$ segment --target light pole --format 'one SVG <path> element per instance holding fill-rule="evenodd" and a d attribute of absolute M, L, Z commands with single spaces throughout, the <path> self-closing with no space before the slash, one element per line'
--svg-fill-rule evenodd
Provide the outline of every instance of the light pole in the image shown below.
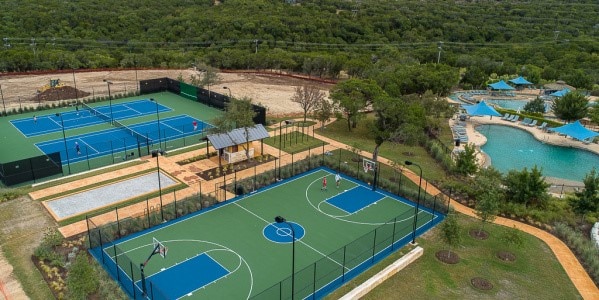
<path fill-rule="evenodd" d="M 113 116 L 111 101 L 111 94 L 110 85 L 114 84 L 112 82 L 105 79 L 103 81 L 107 83 L 108 92 L 109 102 L 110 111 L 111 123 L 112 123 L 114 119 Z"/>
<path fill-rule="evenodd" d="M 282 124 L 283 122 L 287 125 L 291 124 L 295 121 L 291 120 L 284 120 L 280 122 L 280 126 L 279 143 L 279 170 L 278 175 L 279 179 L 281 178 L 280 174 L 281 166 L 281 152 L 282 144 L 281 146 L 282 136 Z M 275 132 L 276 134 L 276 131 Z"/>
<path fill-rule="evenodd" d="M 230 88 L 225 86 L 222 88 L 228 90 L 229 94 L 229 98 L 232 98 L 232 93 Z"/>
<path fill-rule="evenodd" d="M 293 226 L 288 222 L 287 222 L 285 218 L 281 216 L 276 216 L 275 218 L 275 222 L 281 224 L 279 223 L 284 223 L 288 225 L 291 231 L 292 235 L 292 267 L 291 265 L 292 270 L 291 281 L 292 281 L 291 285 L 291 299 L 293 300 L 294 298 L 294 285 L 295 279 L 294 281 L 295 273 L 295 243 L 295 232 Z"/>
<path fill-rule="evenodd" d="M 158 127 L 158 134 L 159 146 L 159 150 L 160 150 L 162 145 L 161 144 L 161 138 L 160 127 L 159 110 L 159 106 L 158 102 L 154 98 L 150 98 L 150 102 L 151 101 L 155 102 L 156 106 L 156 112 Z"/>
<path fill-rule="evenodd" d="M 165 221 L 164 217 L 163 206 L 162 196 L 161 189 L 160 167 L 159 164 L 159 157 L 161 153 L 161 151 L 157 151 L 156 153 L 157 171 L 157 175 L 159 191 L 160 207 L 161 217 L 162 221 Z"/>
<path fill-rule="evenodd" d="M 3 96 L 2 88 L 0 84 L 0 96 L 2 100 L 3 106 L 4 115 L 6 116 L 7 115 L 5 103 Z"/>
<path fill-rule="evenodd" d="M 68 170 L 69 174 L 71 174 L 70 164 L 69 160 L 68 149 L 66 141 L 65 129 L 64 128 L 64 123 L 62 115 L 59 113 L 54 114 L 61 119 L 61 125 L 63 137 L 63 139 L 65 150 L 67 162 Z"/>
<path fill-rule="evenodd" d="M 417 204 L 415 208 L 414 223 L 413 223 L 412 244 L 415 244 L 416 232 L 417 226 L 418 214 L 420 202 L 420 195 L 422 179 L 422 171 L 421 167 L 417 164 L 406 160 L 405 163 L 407 165 L 414 165 L 418 167 L 420 171 L 419 187 L 418 189 Z"/>
<path fill-rule="evenodd" d="M 76 69 L 72 68 L 72 73 L 73 77 L 74 85 L 76 100 L 76 105 L 78 105 L 78 93 L 76 85 L 75 70 Z"/>
<path fill-rule="evenodd" d="M 440 62 L 440 57 L 442 49 L 443 42 L 439 42 L 438 45 L 438 55 L 437 64 L 441 63 Z"/>

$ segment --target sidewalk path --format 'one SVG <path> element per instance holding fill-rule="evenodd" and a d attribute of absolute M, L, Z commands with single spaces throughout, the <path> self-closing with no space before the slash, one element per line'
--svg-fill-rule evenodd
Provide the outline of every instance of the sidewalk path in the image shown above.
<path fill-rule="evenodd" d="M 534 227 L 509 219 L 497 217 L 494 223 L 509 227 L 513 227 L 535 236 L 543 241 L 549 246 L 584 299 L 599 300 L 599 290 L 569 248 L 560 240 L 549 233 Z M 201 185 L 203 191 L 211 191 L 217 182 L 222 182 L 222 177 L 209 181 L 201 180 L 196 174 L 199 170 L 212 168 L 218 166 L 213 160 L 205 160 L 182 166 L 175 162 L 215 150 L 203 148 L 178 155 L 158 158 L 162 169 L 190 186 L 176 193 L 177 199 L 197 194 Z M 142 159 L 145 163 L 108 173 L 38 191 L 31 193 L 32 198 L 36 199 L 81 186 L 97 183 L 100 177 L 103 181 L 140 171 L 155 169 L 157 159 L 147 157 Z M 146 202 L 142 202 L 118 210 L 120 219 L 143 215 L 146 208 Z M 82 233 L 87 230 L 87 225 L 85 220 L 59 228 L 60 232 L 66 237 Z M 325 151 L 340 149 L 346 149 L 347 145 L 320 135 L 314 131 L 314 137 L 328 143 L 324 148 Z M 473 210 L 453 200 L 452 204 L 455 210 L 468 216 L 477 217 Z M 115 221 L 114 213 L 110 212 L 93 218 L 97 225 Z M 435 187 L 423 180 L 425 191 L 431 195 L 437 195 L 442 192 Z M 404 167 L 403 172 L 413 182 L 418 183 L 420 176 Z M 237 179 L 253 176 L 254 172 L 253 168 L 237 172 Z M 267 145 L 263 145 L 264 152 L 278 157 L 279 149 Z M 291 155 L 284 155 L 279 162 L 283 165 L 292 164 Z M 256 167 L 257 173 L 272 169 L 272 165 L 264 164 Z M 294 160 L 301 159 L 309 155 L 309 151 L 294 154 Z M 174 201 L 173 197 L 166 195 L 162 199 L 163 205 Z M 151 206 L 158 207 L 160 199 L 156 198 L 148 200 Z M 391 161 L 379 155 L 378 161 L 391 166 Z M 364 151 L 360 151 L 360 155 L 372 157 L 371 153 Z M 269 133 L 273 136 L 278 134 L 278 130 L 274 130 Z M 225 199 L 229 199 L 234 196 L 229 193 Z M 316 124 L 314 128 L 320 128 L 320 124 Z M 272 127 L 278 129 L 278 123 Z"/>

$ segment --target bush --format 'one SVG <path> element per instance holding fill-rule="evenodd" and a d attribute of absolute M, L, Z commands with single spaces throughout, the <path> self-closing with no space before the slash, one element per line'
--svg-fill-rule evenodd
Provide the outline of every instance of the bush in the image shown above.
<path fill-rule="evenodd" d="M 599 249 L 588 239 L 581 233 L 576 231 L 564 223 L 556 223 L 554 227 L 554 234 L 564 241 L 577 255 L 579 259 L 595 283 L 599 285 Z"/>
<path fill-rule="evenodd" d="M 99 286 L 99 278 L 96 272 L 90 263 L 86 253 L 80 253 L 76 258 L 74 262 L 71 266 L 67 280 L 67 287 L 70 300 L 71 299 L 87 299 L 87 296 L 97 291 Z"/>

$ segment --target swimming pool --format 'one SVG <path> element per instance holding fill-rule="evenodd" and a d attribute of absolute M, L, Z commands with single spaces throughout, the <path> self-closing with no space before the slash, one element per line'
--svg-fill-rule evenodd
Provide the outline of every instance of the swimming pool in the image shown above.
<path fill-rule="evenodd" d="M 591 152 L 575 148 L 563 147 L 542 143 L 534 138 L 530 133 L 513 127 L 498 125 L 480 125 L 476 129 L 487 138 L 487 143 L 480 148 L 490 156 L 493 167 L 505 174 L 510 170 L 515 169 L 519 171 L 525 167 L 529 170 L 536 165 L 537 167 L 542 168 L 542 172 L 543 176 L 560 178 L 578 181 L 582 181 L 588 172 L 590 172 L 593 166 L 599 166 L 599 156 Z"/>
<path fill-rule="evenodd" d="M 497 105 L 505 109 L 519 110 L 523 110 L 524 106 L 530 101 L 526 100 L 503 99 L 485 99 L 486 102 Z"/>

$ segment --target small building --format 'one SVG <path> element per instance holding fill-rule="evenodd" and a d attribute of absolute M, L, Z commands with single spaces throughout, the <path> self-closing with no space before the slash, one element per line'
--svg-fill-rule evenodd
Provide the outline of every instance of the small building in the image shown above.
<path fill-rule="evenodd" d="M 262 124 L 256 124 L 255 126 L 251 127 L 244 128 L 238 128 L 225 133 L 213 134 L 207 135 L 207 138 L 213 146 L 218 152 L 220 159 L 223 159 L 229 163 L 234 163 L 248 159 L 247 158 L 246 148 L 249 150 L 249 158 L 254 157 L 255 149 L 254 142 L 270 137 L 270 135 Z"/>

